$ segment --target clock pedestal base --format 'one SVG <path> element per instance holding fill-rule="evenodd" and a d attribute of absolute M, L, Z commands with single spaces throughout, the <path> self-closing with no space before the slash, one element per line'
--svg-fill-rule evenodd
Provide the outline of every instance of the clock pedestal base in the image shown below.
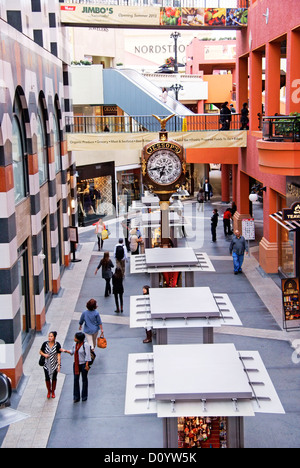
<path fill-rule="evenodd" d="M 170 202 L 168 201 L 160 201 L 161 219 L 161 246 L 162 248 L 166 248 L 170 247 L 170 241 L 171 237 L 170 232 L 170 225 L 169 212 L 170 212 L 169 208 Z"/>

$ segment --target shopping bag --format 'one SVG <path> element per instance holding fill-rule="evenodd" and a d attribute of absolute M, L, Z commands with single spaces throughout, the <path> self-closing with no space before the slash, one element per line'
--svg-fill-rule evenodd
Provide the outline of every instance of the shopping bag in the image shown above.
<path fill-rule="evenodd" d="M 107 341 L 105 337 L 104 338 L 104 334 L 102 334 L 98 337 L 97 342 L 97 346 L 100 348 L 106 348 L 107 346 Z"/>

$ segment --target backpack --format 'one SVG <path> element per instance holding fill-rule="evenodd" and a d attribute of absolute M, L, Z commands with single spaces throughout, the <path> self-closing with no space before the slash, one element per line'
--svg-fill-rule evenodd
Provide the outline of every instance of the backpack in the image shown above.
<path fill-rule="evenodd" d="M 116 248 L 116 252 L 115 256 L 118 261 L 121 261 L 124 257 L 124 249 L 123 245 L 118 245 Z"/>

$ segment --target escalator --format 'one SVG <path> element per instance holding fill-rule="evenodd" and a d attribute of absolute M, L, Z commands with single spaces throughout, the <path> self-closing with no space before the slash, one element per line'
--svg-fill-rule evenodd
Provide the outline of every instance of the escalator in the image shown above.
<path fill-rule="evenodd" d="M 138 122 L 139 118 L 135 116 L 141 116 L 140 122 L 143 126 L 143 121 L 142 116 L 150 116 L 153 114 L 161 117 L 175 114 L 179 116 L 194 115 L 193 112 L 177 101 L 168 95 L 166 103 L 162 102 L 160 96 L 162 92 L 161 88 L 152 83 L 137 71 L 129 69 L 103 69 L 103 76 L 104 98 L 104 105 L 109 105 L 116 104 L 127 114 L 134 117 Z M 167 130 L 172 130 L 172 119 L 167 124 Z M 157 123 L 157 130 L 160 129 L 158 121 Z"/>

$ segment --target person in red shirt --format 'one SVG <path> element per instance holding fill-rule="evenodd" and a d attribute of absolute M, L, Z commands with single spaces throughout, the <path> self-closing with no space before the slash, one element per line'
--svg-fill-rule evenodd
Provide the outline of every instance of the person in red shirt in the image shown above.
<path fill-rule="evenodd" d="M 224 213 L 223 217 L 223 221 L 224 233 L 225 237 L 228 235 L 232 235 L 231 224 L 232 214 L 230 209 L 228 208 Z"/>

